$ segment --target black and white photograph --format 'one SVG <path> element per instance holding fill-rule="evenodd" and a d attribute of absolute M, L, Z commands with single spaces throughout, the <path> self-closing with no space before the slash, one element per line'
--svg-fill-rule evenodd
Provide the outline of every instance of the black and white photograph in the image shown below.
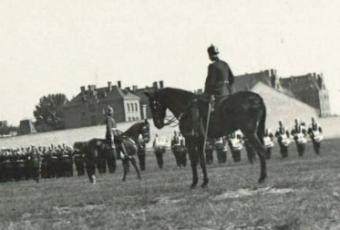
<path fill-rule="evenodd" d="M 0 230 L 248 230 L 340 230 L 340 1 L 304 0 L 214 0 L 142 0 L 49 0 L 0 0 Z"/>

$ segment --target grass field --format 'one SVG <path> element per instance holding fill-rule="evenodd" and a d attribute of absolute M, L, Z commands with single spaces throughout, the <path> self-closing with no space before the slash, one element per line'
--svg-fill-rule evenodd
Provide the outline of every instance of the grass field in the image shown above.
<path fill-rule="evenodd" d="M 256 183 L 259 172 L 259 164 L 249 165 L 243 155 L 242 163 L 232 163 L 228 154 L 228 164 L 220 165 L 215 163 L 208 168 L 210 180 L 209 187 L 205 189 L 199 188 L 190 191 L 191 175 L 191 168 L 179 169 L 175 167 L 174 159 L 171 153 L 167 153 L 165 157 L 165 167 L 162 171 L 157 168 L 154 156 L 150 151 L 147 156 L 147 170 L 142 175 L 142 181 L 137 181 L 135 172 L 131 169 L 126 182 L 121 182 L 122 172 L 121 164 L 115 174 L 98 175 L 97 185 L 89 184 L 86 177 L 61 178 L 57 179 L 45 179 L 38 184 L 32 181 L 10 182 L 0 184 L 0 229 L 138 229 L 273 229 L 281 230 L 292 229 L 340 229 L 340 155 L 339 139 L 323 141 L 322 156 L 315 156 L 309 143 L 306 154 L 303 158 L 299 158 L 292 144 L 289 158 L 285 160 L 280 159 L 276 149 L 273 158 L 268 163 L 268 169 L 269 177 L 266 183 L 260 186 Z"/>

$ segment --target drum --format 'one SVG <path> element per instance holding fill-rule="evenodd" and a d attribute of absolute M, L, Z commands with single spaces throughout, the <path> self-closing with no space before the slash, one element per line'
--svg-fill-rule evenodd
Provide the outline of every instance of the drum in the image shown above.
<path fill-rule="evenodd" d="M 307 139 L 305 137 L 303 133 L 297 133 L 295 136 L 297 143 L 302 144 L 303 144 L 307 143 Z"/>
<path fill-rule="evenodd" d="M 264 144 L 265 147 L 267 148 L 271 148 L 275 145 L 274 144 L 270 137 L 268 136 L 267 136 L 263 138 Z"/>
<path fill-rule="evenodd" d="M 320 143 L 323 139 L 323 137 L 319 131 L 313 131 L 312 133 L 312 137 L 314 141 Z"/>
<path fill-rule="evenodd" d="M 281 134 L 280 136 L 282 145 L 287 147 L 290 143 L 290 139 L 288 138 L 286 134 Z"/>

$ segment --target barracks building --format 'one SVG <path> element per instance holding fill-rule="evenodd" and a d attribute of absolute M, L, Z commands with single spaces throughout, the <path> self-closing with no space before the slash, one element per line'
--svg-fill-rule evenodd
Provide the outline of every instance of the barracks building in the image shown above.
<path fill-rule="evenodd" d="M 114 109 L 114 114 L 113 116 L 116 122 L 124 122 L 137 121 L 151 117 L 151 112 L 148 105 L 148 99 L 143 93 L 147 91 L 152 91 L 159 88 L 163 88 L 163 81 L 153 83 L 152 87 L 146 87 L 139 90 L 137 86 L 122 88 L 121 81 L 118 81 L 116 85 L 112 85 L 112 82 L 108 82 L 107 87 L 97 88 L 96 85 L 81 86 L 79 94 L 74 97 L 71 101 L 64 105 L 62 109 L 64 116 L 65 124 L 65 128 L 76 128 L 88 126 L 100 125 L 104 123 L 105 108 L 109 105 Z"/>
<path fill-rule="evenodd" d="M 310 73 L 301 76 L 279 77 L 275 69 L 270 69 L 258 72 L 244 74 L 235 77 L 234 87 L 234 91 L 252 91 L 261 95 L 264 99 L 268 110 L 267 112 L 269 124 L 276 124 L 279 119 L 287 122 L 291 121 L 296 117 L 307 120 L 312 116 L 326 117 L 331 115 L 328 91 L 325 86 L 322 74 Z M 122 88 L 121 80 L 115 86 L 109 81 L 106 87 L 98 88 L 94 85 L 84 86 L 80 87 L 80 93 L 64 106 L 63 109 L 65 120 L 65 128 L 75 128 L 103 124 L 104 118 L 104 110 L 109 104 L 114 110 L 114 119 L 118 122 L 123 122 L 136 121 L 147 118 L 151 118 L 151 112 L 148 103 L 148 99 L 143 92 L 150 92 L 164 87 L 164 81 L 154 82 L 152 86 L 148 86 L 144 88 L 139 88 L 136 86 Z M 197 93 L 202 92 L 200 89 Z"/>

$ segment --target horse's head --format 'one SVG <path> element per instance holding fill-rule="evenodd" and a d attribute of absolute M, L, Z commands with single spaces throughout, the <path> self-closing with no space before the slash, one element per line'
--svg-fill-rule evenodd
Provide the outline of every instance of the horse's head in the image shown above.
<path fill-rule="evenodd" d="M 163 128 L 164 126 L 164 121 L 166 113 L 166 109 L 167 109 L 160 101 L 156 94 L 155 93 L 151 93 L 145 92 L 145 95 L 148 97 L 149 101 L 150 109 L 151 107 L 152 116 L 155 126 L 159 129 Z"/>

